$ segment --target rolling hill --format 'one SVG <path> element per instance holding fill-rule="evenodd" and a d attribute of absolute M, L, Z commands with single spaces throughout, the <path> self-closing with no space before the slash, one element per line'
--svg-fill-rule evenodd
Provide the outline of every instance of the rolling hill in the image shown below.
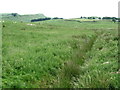
<path fill-rule="evenodd" d="M 2 20 L 16 21 L 18 21 L 22 22 L 20 21 L 25 22 L 29 22 L 33 19 L 43 18 L 47 17 L 42 14 L 33 14 L 21 15 L 17 13 L 5 13 L 1 14 L 2 16 Z"/>

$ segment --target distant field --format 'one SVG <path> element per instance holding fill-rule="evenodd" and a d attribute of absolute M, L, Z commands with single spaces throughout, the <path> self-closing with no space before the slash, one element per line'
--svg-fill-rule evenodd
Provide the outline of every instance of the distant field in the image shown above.
<path fill-rule="evenodd" d="M 82 23 L 72 21 L 58 20 L 49 20 L 45 21 L 30 23 L 25 23 L 5 21 L 3 24 L 4 26 L 2 30 L 2 55 L 3 66 L 2 64 L 3 69 L 2 74 L 2 83 L 3 88 L 87 88 L 120 88 L 119 82 L 118 82 L 120 71 L 118 67 L 118 32 L 117 28 L 118 24 L 108 21 L 102 21 L 102 20 L 95 22 L 88 22 Z M 88 21 L 87 20 L 80 19 L 80 21 Z"/>
<path fill-rule="evenodd" d="M 96 19 L 71 19 L 69 20 L 74 20 L 85 21 L 99 21 Z"/>

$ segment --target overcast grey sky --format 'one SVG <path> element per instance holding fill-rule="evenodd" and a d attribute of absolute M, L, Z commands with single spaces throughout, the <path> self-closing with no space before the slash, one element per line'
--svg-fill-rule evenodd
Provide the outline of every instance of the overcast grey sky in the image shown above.
<path fill-rule="evenodd" d="M 100 17 L 107 16 L 113 16 L 118 17 L 118 1 L 120 0 L 1 0 L 0 3 L 0 13 L 12 13 L 27 14 L 31 14 L 42 13 L 46 16 L 51 17 L 56 17 L 71 18 L 83 16 L 102 16 Z"/>

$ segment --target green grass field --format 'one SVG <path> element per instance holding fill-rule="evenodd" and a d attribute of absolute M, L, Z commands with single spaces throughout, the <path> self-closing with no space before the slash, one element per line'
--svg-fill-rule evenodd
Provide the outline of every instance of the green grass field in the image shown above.
<path fill-rule="evenodd" d="M 120 70 L 118 67 L 118 24 L 108 21 L 102 21 L 102 20 L 95 22 L 83 22 L 81 23 L 73 21 L 55 20 L 44 21 L 31 23 L 23 23 L 6 21 L 2 24 L 6 26 L 2 28 L 2 64 L 3 62 L 2 69 L 2 87 L 5 88 L 87 88 L 119 88 L 120 86 L 118 79 L 118 75 L 120 74 Z"/>

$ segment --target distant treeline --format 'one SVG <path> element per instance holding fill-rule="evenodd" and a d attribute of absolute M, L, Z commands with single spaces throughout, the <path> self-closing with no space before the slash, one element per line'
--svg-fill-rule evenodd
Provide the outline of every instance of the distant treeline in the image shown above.
<path fill-rule="evenodd" d="M 80 19 L 98 19 L 102 20 L 100 19 L 105 20 L 111 20 L 115 21 L 116 20 L 120 20 L 120 18 L 112 17 L 82 17 L 81 15 Z M 60 18 L 56 17 L 52 18 L 47 17 L 45 18 L 32 19 L 31 22 L 43 21 L 48 20 L 58 19 L 62 19 L 64 18 Z M 79 19 L 79 18 L 78 17 L 78 19 Z"/>
<path fill-rule="evenodd" d="M 101 19 L 114 19 L 119 20 L 119 18 L 113 17 L 104 17 Z"/>
<path fill-rule="evenodd" d="M 45 18 L 33 19 L 30 21 L 33 22 L 42 21 L 55 19 L 64 19 L 62 18 L 55 17 L 53 18 Z"/>
<path fill-rule="evenodd" d="M 104 19 L 102 20 L 106 19 L 108 20 L 111 19 L 111 20 L 114 19 L 119 20 L 119 18 L 113 17 L 82 17 L 82 16 L 79 18 L 84 19 Z"/>
<path fill-rule="evenodd" d="M 51 20 L 51 18 L 41 18 L 39 19 L 32 19 L 31 22 L 42 21 L 47 20 Z"/>
<path fill-rule="evenodd" d="M 79 18 L 84 19 L 101 19 L 101 17 L 82 17 L 82 16 Z"/>

